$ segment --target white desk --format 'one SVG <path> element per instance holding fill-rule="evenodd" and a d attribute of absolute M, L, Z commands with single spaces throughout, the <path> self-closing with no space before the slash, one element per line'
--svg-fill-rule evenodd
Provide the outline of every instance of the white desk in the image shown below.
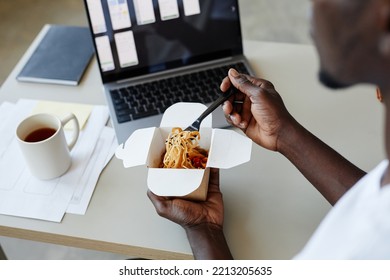
<path fill-rule="evenodd" d="M 288 259 L 300 250 L 329 209 L 329 205 L 294 167 L 279 154 L 254 146 L 251 161 L 241 166 L 221 172 L 221 187 L 225 201 L 225 232 L 233 254 L 238 259 Z M 60 224 L 36 220 L 0 215 L 0 235 L 105 251 L 147 258 L 191 258 L 191 252 L 183 230 L 178 226 L 158 216 L 146 195 L 146 167 L 124 169 L 121 162 L 114 158 L 103 172 L 97 186 L 86 215 L 82 216 L 67 214 Z M 368 170 L 377 164 L 384 156 L 382 141 L 382 106 L 376 99 L 374 87 L 356 87 L 345 92 L 331 92 L 317 83 L 317 55 L 311 46 L 245 41 L 244 49 L 258 75 L 271 80 L 279 91 L 291 113 L 310 130 L 363 169 Z M 95 60 L 80 86 L 76 87 L 17 83 L 15 76 L 21 64 L 16 67 L 0 90 L 0 101 L 15 101 L 19 98 L 42 99 L 97 104 L 104 104 L 100 78 Z"/>

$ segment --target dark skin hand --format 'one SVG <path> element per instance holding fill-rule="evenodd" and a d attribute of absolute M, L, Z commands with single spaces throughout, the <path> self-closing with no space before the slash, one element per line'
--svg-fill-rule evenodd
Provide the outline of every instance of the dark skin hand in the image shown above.
<path fill-rule="evenodd" d="M 191 201 L 178 198 L 171 198 L 158 196 L 149 191 L 147 194 L 155 207 L 158 214 L 163 217 L 168 219 L 182 226 L 185 230 L 192 249 L 193 254 L 195 259 L 233 259 L 227 244 L 223 231 L 223 224 L 224 214 L 222 194 L 219 187 L 219 169 L 211 169 L 208 190 L 208 195 L 206 201 L 202 202 Z"/>
<path fill-rule="evenodd" d="M 269 81 L 238 73 L 235 69 L 230 69 L 228 75 L 221 84 L 221 89 L 224 93 L 232 86 L 238 89 L 237 93 L 224 103 L 223 108 L 227 121 L 232 125 L 239 128 L 257 144 L 267 149 L 279 152 L 291 161 L 301 172 L 321 193 L 333 206 L 341 196 L 362 177 L 366 174 L 308 131 L 297 122 L 286 109 L 282 99 L 273 86 Z M 237 105 L 236 101 L 241 101 Z"/>

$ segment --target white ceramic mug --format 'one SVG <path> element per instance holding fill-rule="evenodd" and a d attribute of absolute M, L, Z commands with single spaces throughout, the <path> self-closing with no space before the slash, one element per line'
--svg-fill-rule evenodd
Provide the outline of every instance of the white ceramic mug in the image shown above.
<path fill-rule="evenodd" d="M 49 180 L 61 176 L 68 170 L 71 165 L 71 161 L 70 150 L 74 147 L 79 135 L 79 124 L 74 114 L 70 113 L 62 119 L 49 114 L 39 114 L 33 115 L 23 120 L 18 126 L 16 130 L 16 134 L 20 147 L 30 171 L 36 177 L 43 180 Z M 71 120 L 73 123 L 73 131 L 68 144 L 63 127 Z"/>

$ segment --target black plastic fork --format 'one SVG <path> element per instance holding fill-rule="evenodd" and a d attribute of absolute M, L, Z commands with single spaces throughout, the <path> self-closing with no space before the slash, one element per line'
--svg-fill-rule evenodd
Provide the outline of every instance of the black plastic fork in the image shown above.
<path fill-rule="evenodd" d="M 213 102 L 190 126 L 183 130 L 188 131 L 199 131 L 201 122 L 220 105 L 224 102 L 231 96 L 235 93 L 235 89 L 232 85 L 231 87 L 227 93 L 222 93 L 222 95 Z"/>

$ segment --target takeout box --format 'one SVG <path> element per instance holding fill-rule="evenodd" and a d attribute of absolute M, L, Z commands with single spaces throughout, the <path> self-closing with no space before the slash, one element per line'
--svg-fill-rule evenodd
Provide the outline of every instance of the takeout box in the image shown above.
<path fill-rule="evenodd" d="M 232 130 L 220 129 L 211 129 L 212 115 L 204 119 L 201 124 L 199 146 L 209 151 L 208 159 L 206 169 L 175 169 L 159 168 L 165 153 L 165 142 L 173 127 L 178 127 L 185 128 L 194 122 L 207 107 L 199 103 L 176 103 L 167 109 L 164 114 L 159 128 L 152 127 L 136 130 L 128 139 L 124 144 L 119 145 L 115 153 L 117 158 L 122 159 L 125 168 L 144 165 L 148 166 L 147 184 L 149 189 L 158 196 L 178 197 L 182 197 L 187 199 L 204 201 L 207 197 L 209 175 L 210 167 L 214 167 L 222 169 L 230 168 L 244 163 L 250 160 L 252 141 L 248 138 Z"/>

